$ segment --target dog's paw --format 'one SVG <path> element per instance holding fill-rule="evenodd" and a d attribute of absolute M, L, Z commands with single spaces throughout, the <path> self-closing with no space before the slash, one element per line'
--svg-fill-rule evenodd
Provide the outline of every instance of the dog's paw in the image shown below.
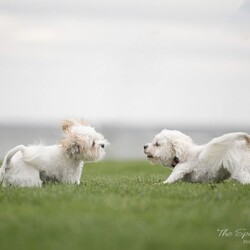
<path fill-rule="evenodd" d="M 168 180 L 169 179 L 165 180 L 162 184 L 165 184 L 163 185 L 174 183 L 174 181 Z"/>

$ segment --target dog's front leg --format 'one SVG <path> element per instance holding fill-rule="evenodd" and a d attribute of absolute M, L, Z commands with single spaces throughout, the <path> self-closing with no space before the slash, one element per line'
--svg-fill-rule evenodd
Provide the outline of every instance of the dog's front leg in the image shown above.
<path fill-rule="evenodd" d="M 164 184 L 168 184 L 173 183 L 179 181 L 183 179 L 185 175 L 191 173 L 191 171 L 187 164 L 182 164 L 177 166 L 176 166 L 173 171 L 167 179 L 167 180 L 162 183 Z"/>

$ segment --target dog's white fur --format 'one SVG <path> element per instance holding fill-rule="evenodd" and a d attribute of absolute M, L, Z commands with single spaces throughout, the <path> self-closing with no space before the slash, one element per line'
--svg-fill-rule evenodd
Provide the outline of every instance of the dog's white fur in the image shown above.
<path fill-rule="evenodd" d="M 248 134 L 240 132 L 226 134 L 220 137 L 215 138 L 205 145 L 195 145 L 190 137 L 176 130 L 163 130 L 158 134 L 156 135 L 152 142 L 145 145 L 144 148 L 144 152 L 151 163 L 160 163 L 173 169 L 173 171 L 164 183 L 173 183 L 178 181 L 197 182 L 218 182 L 230 178 L 234 179 L 243 184 L 250 184 L 250 137 Z"/>
<path fill-rule="evenodd" d="M 66 120 L 62 122 L 63 138 L 59 144 L 50 146 L 36 145 L 27 147 L 20 145 L 9 151 L 5 157 L 0 172 L 0 181 L 4 187 L 10 185 L 20 187 L 41 187 L 43 182 L 48 181 L 53 181 L 70 184 L 79 184 L 83 166 L 83 161 L 88 162 L 101 160 L 105 153 L 104 149 L 108 142 L 101 134 L 96 132 L 95 129 L 84 122 L 79 120 Z"/>

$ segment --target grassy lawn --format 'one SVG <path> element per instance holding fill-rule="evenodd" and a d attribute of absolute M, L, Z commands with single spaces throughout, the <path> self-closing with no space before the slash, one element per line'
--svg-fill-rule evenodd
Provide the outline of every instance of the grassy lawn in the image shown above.
<path fill-rule="evenodd" d="M 250 186 L 245 186 L 229 181 L 218 184 L 193 184 L 181 183 L 169 185 L 159 185 L 158 182 L 165 180 L 166 176 L 170 173 L 168 169 L 157 166 L 151 166 L 148 162 L 134 161 L 127 162 L 102 162 L 95 164 L 89 164 L 84 167 L 82 182 L 80 186 L 55 185 L 49 184 L 40 189 L 30 189 L 0 188 L 0 250 L 21 249 L 25 250 L 32 249 L 38 250 L 43 249 L 82 249 L 87 250 L 98 249 L 116 250 L 165 249 L 225 249 L 230 250 L 250 248 Z M 233 234 L 221 238 L 216 229 L 229 229 Z M 244 229 L 249 235 L 243 239 L 234 232 L 239 229 Z"/>

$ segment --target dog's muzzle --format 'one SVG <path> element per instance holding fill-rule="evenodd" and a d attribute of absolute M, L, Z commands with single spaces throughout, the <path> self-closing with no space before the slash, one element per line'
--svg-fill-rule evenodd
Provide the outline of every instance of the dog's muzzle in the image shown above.
<path fill-rule="evenodd" d="M 144 153 L 146 154 L 147 158 L 154 158 L 152 155 L 147 153 L 146 150 L 148 147 L 148 145 L 144 145 L 143 149 L 144 147 Z"/>

